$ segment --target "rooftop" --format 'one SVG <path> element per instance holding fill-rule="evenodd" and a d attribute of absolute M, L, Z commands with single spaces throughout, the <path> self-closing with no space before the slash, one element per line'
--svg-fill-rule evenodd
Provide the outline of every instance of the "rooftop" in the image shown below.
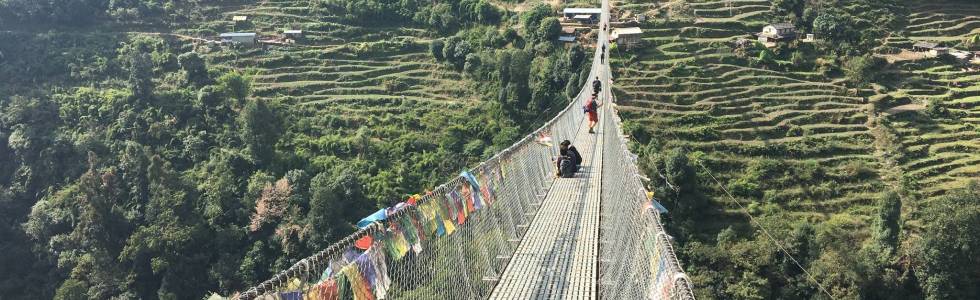
<path fill-rule="evenodd" d="M 778 30 L 783 29 L 795 29 L 795 27 L 793 24 L 785 22 L 780 23 L 771 24 L 768 26 L 772 26 Z"/>
<path fill-rule="evenodd" d="M 247 16 L 241 15 L 237 15 L 232 17 L 233 21 L 245 21 L 247 18 Z"/>
<path fill-rule="evenodd" d="M 938 46 L 938 43 L 923 41 L 919 41 L 913 45 L 913 47 L 924 48 L 930 49 L 935 48 Z"/>
<path fill-rule="evenodd" d="M 251 32 L 245 33 L 233 32 L 231 33 L 222 33 L 221 32 L 220 37 L 255 37 L 257 33 Z"/>
<path fill-rule="evenodd" d="M 288 34 L 301 34 L 302 32 L 302 30 L 291 29 L 289 30 L 284 30 L 283 33 Z"/>
<path fill-rule="evenodd" d="M 565 8 L 563 11 L 564 14 L 601 14 L 602 12 L 601 8 Z"/>
<path fill-rule="evenodd" d="M 559 36 L 558 40 L 562 42 L 575 42 L 575 36 Z"/>
<path fill-rule="evenodd" d="M 617 35 L 628 34 L 642 34 L 642 29 L 638 27 L 629 27 L 627 28 L 615 28 L 612 30 L 613 34 Z"/>

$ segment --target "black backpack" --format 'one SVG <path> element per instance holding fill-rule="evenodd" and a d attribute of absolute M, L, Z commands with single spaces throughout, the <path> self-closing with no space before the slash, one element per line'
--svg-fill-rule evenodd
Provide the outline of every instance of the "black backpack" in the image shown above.
<path fill-rule="evenodd" d="M 566 178 L 572 178 L 574 175 L 574 163 L 570 156 L 564 156 L 561 160 L 559 168 L 559 172 L 561 177 Z"/>

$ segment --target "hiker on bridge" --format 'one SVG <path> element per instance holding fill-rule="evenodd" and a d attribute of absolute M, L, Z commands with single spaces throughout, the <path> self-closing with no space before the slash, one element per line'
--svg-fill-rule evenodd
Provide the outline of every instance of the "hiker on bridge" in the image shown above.
<path fill-rule="evenodd" d="M 597 76 L 595 80 L 592 82 L 593 86 L 593 96 L 596 96 L 600 92 L 602 88 L 602 84 L 601 81 L 598 76 Z"/>
<path fill-rule="evenodd" d="M 573 177 L 576 172 L 580 169 L 583 160 L 581 155 L 574 146 L 572 146 L 569 140 L 565 140 L 560 143 L 559 151 L 560 151 L 556 164 L 558 177 L 569 178 Z"/>
<path fill-rule="evenodd" d="M 583 108 L 588 115 L 589 121 L 589 133 L 594 133 L 594 127 L 598 121 L 598 109 L 601 105 L 597 100 L 597 94 L 593 94 L 590 99 Z"/>

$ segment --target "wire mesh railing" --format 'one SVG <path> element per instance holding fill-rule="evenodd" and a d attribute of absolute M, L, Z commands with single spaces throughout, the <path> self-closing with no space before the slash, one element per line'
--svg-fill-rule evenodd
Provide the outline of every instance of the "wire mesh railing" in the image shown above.
<path fill-rule="evenodd" d="M 604 128 L 613 128 L 605 133 L 603 145 L 603 156 L 602 201 L 600 205 L 600 225 L 599 298 L 604 299 L 694 299 L 690 281 L 684 273 L 676 256 L 669 236 L 663 228 L 658 211 L 643 184 L 643 178 L 636 164 L 636 156 L 629 151 L 626 138 L 621 131 L 621 121 L 615 111 L 614 105 L 607 105 Z"/>

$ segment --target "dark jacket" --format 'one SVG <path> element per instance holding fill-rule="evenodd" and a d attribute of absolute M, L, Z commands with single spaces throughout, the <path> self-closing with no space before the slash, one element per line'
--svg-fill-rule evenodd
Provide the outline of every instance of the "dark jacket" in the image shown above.
<path fill-rule="evenodd" d="M 581 165 L 583 160 L 581 155 L 580 154 L 574 146 L 570 146 L 565 150 L 560 150 L 560 155 L 570 157 L 576 166 L 580 166 Z M 557 165 L 560 169 L 560 164 L 561 160 L 558 160 Z"/>

